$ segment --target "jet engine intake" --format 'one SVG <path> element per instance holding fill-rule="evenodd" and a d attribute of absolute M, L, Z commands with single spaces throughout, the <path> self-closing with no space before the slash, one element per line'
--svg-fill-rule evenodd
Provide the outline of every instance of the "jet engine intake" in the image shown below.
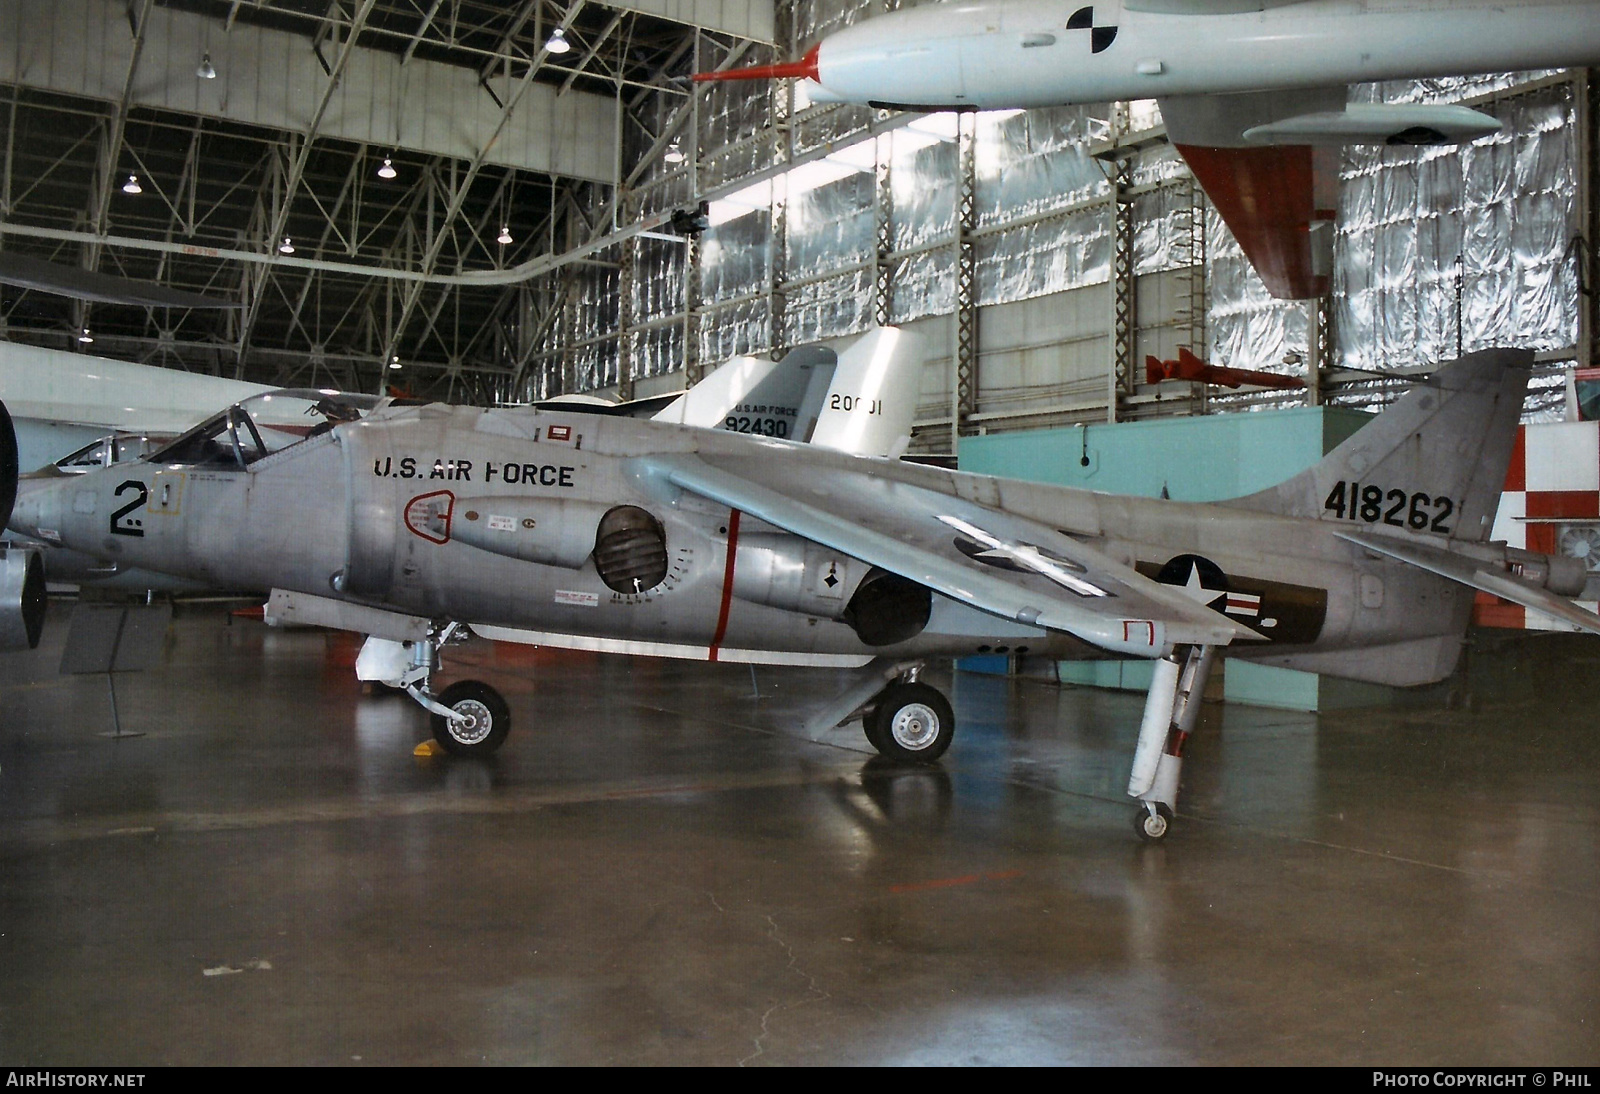
<path fill-rule="evenodd" d="M 669 565 L 664 529 L 654 516 L 636 505 L 615 506 L 604 514 L 595 533 L 593 552 L 596 569 L 603 582 L 614 591 L 625 594 L 639 594 L 653 589 L 665 579 Z"/>
<path fill-rule="evenodd" d="M 926 627 L 932 612 L 932 593 L 927 587 L 890 572 L 874 567 L 863 580 L 850 600 L 843 618 L 855 631 L 862 642 L 870 646 L 887 646 L 914 638 Z"/>
<path fill-rule="evenodd" d="M 1506 560 L 1512 574 L 1527 583 L 1560 596 L 1575 597 L 1583 593 L 1589 575 L 1584 560 L 1558 555 L 1551 555 L 1507 547 Z"/>
<path fill-rule="evenodd" d="M 575 499 L 496 497 L 456 498 L 450 538 L 482 550 L 538 564 L 574 569 L 581 568 L 596 546 L 597 530 L 608 509 L 604 506 Z"/>
<path fill-rule="evenodd" d="M 753 533 L 738 539 L 732 595 L 751 602 L 828 619 L 841 619 L 852 596 L 869 571 L 868 565 L 788 533 Z"/>
<path fill-rule="evenodd" d="M 0 544 L 0 651 L 14 651 L 36 648 L 40 640 L 46 607 L 46 587 L 40 549 Z"/>

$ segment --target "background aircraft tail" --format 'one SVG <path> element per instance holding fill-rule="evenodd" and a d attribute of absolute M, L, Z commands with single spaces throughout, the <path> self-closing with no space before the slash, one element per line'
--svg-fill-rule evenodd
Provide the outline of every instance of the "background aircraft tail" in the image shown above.
<path fill-rule="evenodd" d="M 896 327 L 874 328 L 840 351 L 819 344 L 794 348 L 779 361 L 753 357 L 734 357 L 652 416 L 658 421 L 791 439 L 862 456 L 898 457 L 908 448 L 915 415 L 921 353 L 920 339 Z"/>
<path fill-rule="evenodd" d="M 909 445 L 920 385 L 918 373 L 922 362 L 921 339 L 900 328 L 884 327 L 873 329 L 840 352 L 831 384 L 821 404 L 810 440 L 813 445 L 864 456 L 900 457 Z"/>
<path fill-rule="evenodd" d="M 805 406 L 820 399 L 837 360 L 834 351 L 820 346 L 807 346 L 792 350 L 780 361 L 743 355 L 730 359 L 652 416 L 656 421 L 802 440 L 809 425 Z"/>
<path fill-rule="evenodd" d="M 1353 530 L 1386 525 L 1421 533 L 1446 534 L 1470 542 L 1487 542 L 1506 476 L 1533 361 L 1532 350 L 1494 349 L 1468 355 L 1438 370 L 1308 470 L 1272 488 L 1223 503 L 1231 506 L 1292 516 L 1342 522 Z"/>

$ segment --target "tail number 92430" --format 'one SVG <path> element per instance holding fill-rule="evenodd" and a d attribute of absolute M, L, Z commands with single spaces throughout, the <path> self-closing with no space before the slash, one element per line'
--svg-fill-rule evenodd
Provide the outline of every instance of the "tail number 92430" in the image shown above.
<path fill-rule="evenodd" d="M 740 415 L 727 417 L 723 426 L 727 431 L 779 438 L 787 438 L 790 424 L 782 418 Z"/>
<path fill-rule="evenodd" d="M 1363 484 L 1358 481 L 1339 481 L 1324 502 L 1324 510 L 1337 518 L 1373 524 L 1379 523 L 1420 532 L 1447 534 L 1452 530 L 1451 524 L 1457 505 L 1451 498 L 1419 492 L 1408 492 L 1397 488 L 1389 489 L 1376 484 Z"/>

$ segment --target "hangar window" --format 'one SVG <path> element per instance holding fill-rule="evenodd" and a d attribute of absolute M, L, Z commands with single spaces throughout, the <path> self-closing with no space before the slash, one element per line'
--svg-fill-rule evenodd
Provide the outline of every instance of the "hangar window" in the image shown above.
<path fill-rule="evenodd" d="M 326 433 L 341 424 L 360 420 L 378 404 L 377 397 L 316 390 L 288 389 L 256 395 L 208 419 L 150 457 L 151 462 L 173 465 L 239 469 L 311 437 Z"/>
<path fill-rule="evenodd" d="M 664 531 L 660 523 L 647 511 L 635 506 L 618 506 L 608 511 L 599 522 L 593 556 L 597 571 L 603 582 L 614 591 L 627 594 L 643 593 L 659 585 L 667 577 L 668 561 Z"/>

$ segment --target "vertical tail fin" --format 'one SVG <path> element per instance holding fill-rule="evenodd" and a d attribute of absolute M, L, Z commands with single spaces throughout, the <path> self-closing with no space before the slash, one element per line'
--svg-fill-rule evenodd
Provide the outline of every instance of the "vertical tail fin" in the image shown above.
<path fill-rule="evenodd" d="M 898 327 L 875 328 L 839 353 L 838 364 L 810 440 L 815 445 L 859 455 L 898 458 L 909 445 L 919 391 L 918 374 L 923 359 L 920 338 Z"/>
<path fill-rule="evenodd" d="M 801 439 L 809 426 L 802 409 L 813 386 L 820 391 L 825 379 L 833 374 L 836 357 L 832 350 L 816 345 L 792 349 L 781 361 L 745 356 L 730 359 L 653 416 L 656 421 Z"/>
<path fill-rule="evenodd" d="M 1468 355 L 1438 370 L 1311 468 L 1272 488 L 1224 503 L 1236 507 L 1300 517 L 1338 521 L 1355 527 L 1386 525 L 1476 542 L 1488 540 L 1508 467 L 1533 361 L 1532 350 L 1494 349 Z"/>

